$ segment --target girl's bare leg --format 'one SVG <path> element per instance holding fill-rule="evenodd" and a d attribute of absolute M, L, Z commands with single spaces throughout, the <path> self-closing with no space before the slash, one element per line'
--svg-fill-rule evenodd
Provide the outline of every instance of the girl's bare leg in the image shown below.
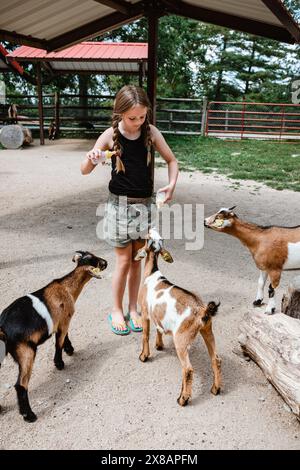
<path fill-rule="evenodd" d="M 121 248 L 115 248 L 116 261 L 115 270 L 113 274 L 112 281 L 113 306 L 112 311 L 112 326 L 116 329 L 121 331 L 126 329 L 126 324 L 124 319 L 123 308 L 123 298 L 126 285 L 127 276 L 131 265 L 132 257 L 132 244 L 130 243 L 127 247 Z"/>
<path fill-rule="evenodd" d="M 135 261 L 134 258 L 138 250 L 144 246 L 144 241 L 138 240 L 140 241 L 132 241 L 132 260 L 128 274 L 128 282 L 129 304 L 129 312 L 135 327 L 142 327 L 142 320 L 140 315 L 138 315 L 137 308 L 137 301 L 141 278 L 141 261 Z"/>

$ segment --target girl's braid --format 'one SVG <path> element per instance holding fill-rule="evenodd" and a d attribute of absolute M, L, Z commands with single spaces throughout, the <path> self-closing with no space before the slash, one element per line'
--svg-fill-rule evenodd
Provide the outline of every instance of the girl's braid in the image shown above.
<path fill-rule="evenodd" d="M 147 113 L 144 125 L 145 133 L 144 140 L 145 138 L 144 142 L 147 149 L 147 166 L 149 166 L 151 162 L 151 158 L 152 156 L 151 152 L 152 146 L 151 132 L 149 120 L 148 113 Z"/>
<path fill-rule="evenodd" d="M 119 142 L 119 132 L 118 125 L 121 119 L 119 114 L 113 114 L 112 122 L 113 132 L 113 145 L 114 143 L 113 149 L 116 153 L 116 172 L 118 173 L 122 170 L 125 174 L 125 169 L 124 165 L 121 160 L 121 146 Z"/>

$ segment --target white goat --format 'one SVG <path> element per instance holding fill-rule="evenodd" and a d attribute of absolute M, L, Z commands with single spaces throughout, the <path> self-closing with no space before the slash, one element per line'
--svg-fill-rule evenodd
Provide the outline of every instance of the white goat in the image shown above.
<path fill-rule="evenodd" d="M 254 306 L 261 306 L 263 300 L 265 284 L 268 276 L 270 280 L 269 291 L 269 301 L 265 311 L 266 315 L 275 313 L 276 304 L 275 299 L 275 289 L 279 286 L 281 275 L 283 270 L 296 269 L 300 269 L 300 226 L 291 227 L 269 226 L 261 226 L 241 220 L 237 216 L 233 211 L 236 206 L 229 208 L 222 208 L 215 214 L 205 219 L 205 226 L 219 232 L 223 232 L 236 237 L 248 248 L 252 255 L 256 265 L 260 272 L 258 283 L 258 288 L 256 298 L 253 303 Z"/>
<path fill-rule="evenodd" d="M 181 406 L 186 406 L 192 393 L 193 369 L 189 359 L 188 350 L 199 331 L 205 342 L 211 359 L 214 376 L 214 380 L 211 391 L 215 396 L 220 392 L 221 382 L 221 361 L 216 353 L 214 336 L 212 330 L 212 316 L 216 314 L 219 306 L 212 302 L 205 305 L 199 296 L 172 284 L 162 275 L 157 266 L 157 261 L 159 253 L 166 262 L 173 262 L 170 253 L 164 249 L 162 240 L 156 229 L 150 229 L 149 234 L 144 247 L 139 250 L 135 257 L 136 261 L 146 257 L 143 283 L 142 283 L 139 294 L 139 302 L 142 311 L 143 333 L 143 346 L 140 361 L 145 362 L 150 355 L 149 342 L 150 317 L 157 328 L 156 349 L 161 350 L 163 346 L 162 333 L 172 334 L 178 357 L 181 363 L 183 376 L 181 393 L 177 401 Z"/>

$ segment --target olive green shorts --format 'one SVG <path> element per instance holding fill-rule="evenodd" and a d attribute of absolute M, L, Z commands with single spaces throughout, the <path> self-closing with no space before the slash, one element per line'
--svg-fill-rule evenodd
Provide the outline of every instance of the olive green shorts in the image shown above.
<path fill-rule="evenodd" d="M 110 246 L 117 247 L 126 247 L 133 241 L 145 239 L 155 215 L 155 206 L 152 202 L 152 198 L 128 198 L 125 196 L 118 196 L 110 193 L 105 209 L 104 222 L 104 239 Z"/>

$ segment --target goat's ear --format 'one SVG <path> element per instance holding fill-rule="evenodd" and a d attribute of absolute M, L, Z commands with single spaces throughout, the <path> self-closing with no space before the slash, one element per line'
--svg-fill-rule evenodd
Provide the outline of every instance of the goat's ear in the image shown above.
<path fill-rule="evenodd" d="M 173 259 L 169 251 L 165 250 L 166 249 L 161 249 L 160 254 L 164 260 L 165 261 L 169 263 L 173 263 Z"/>
<path fill-rule="evenodd" d="M 146 240 L 146 245 L 149 250 L 154 242 L 149 236 Z"/>
<path fill-rule="evenodd" d="M 231 211 L 230 212 L 234 210 L 237 206 L 235 205 L 236 206 L 233 206 L 227 210 Z"/>
<path fill-rule="evenodd" d="M 78 252 L 76 252 L 72 259 L 73 262 L 77 262 L 82 258 L 82 254 Z"/>

